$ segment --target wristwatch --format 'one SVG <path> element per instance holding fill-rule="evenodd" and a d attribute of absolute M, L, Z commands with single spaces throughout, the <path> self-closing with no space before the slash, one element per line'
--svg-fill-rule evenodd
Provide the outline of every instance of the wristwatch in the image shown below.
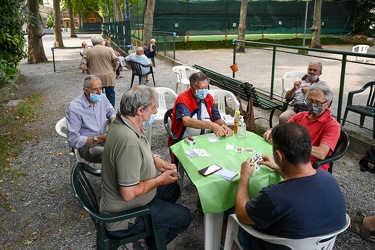
<path fill-rule="evenodd" d="M 94 136 L 93 138 L 94 144 L 97 144 L 98 142 L 98 140 L 97 136 Z"/>
<path fill-rule="evenodd" d="M 157 158 L 156 157 L 160 158 L 162 157 L 158 154 L 155 154 L 154 153 L 153 158 Z"/>

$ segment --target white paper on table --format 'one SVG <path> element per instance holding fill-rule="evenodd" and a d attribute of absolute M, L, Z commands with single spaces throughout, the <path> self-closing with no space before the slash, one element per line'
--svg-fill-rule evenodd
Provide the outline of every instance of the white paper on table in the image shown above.
<path fill-rule="evenodd" d="M 229 181 L 233 179 L 237 174 L 237 173 L 227 169 L 225 169 L 224 168 L 220 170 L 215 173 L 217 175 Z"/>

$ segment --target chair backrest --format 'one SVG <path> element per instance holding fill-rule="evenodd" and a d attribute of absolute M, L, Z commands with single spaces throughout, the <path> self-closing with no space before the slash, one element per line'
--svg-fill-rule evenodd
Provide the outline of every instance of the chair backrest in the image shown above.
<path fill-rule="evenodd" d="M 167 107 L 166 94 L 170 94 L 174 99 L 176 99 L 178 95 L 171 89 L 166 87 L 157 87 L 155 88 L 154 88 L 158 95 L 158 104 L 157 109 L 160 110 L 167 111 Z"/>
<path fill-rule="evenodd" d="M 369 47 L 369 45 L 355 45 L 357 46 L 352 47 L 352 52 L 354 52 L 366 54 Z"/>
<path fill-rule="evenodd" d="M 66 118 L 64 117 L 58 121 L 55 126 L 55 131 L 60 135 L 66 138 L 67 138 L 67 129 Z"/>
<path fill-rule="evenodd" d="M 181 82 L 182 79 L 187 79 L 188 81 L 188 76 L 187 71 L 191 71 L 193 73 L 198 72 L 197 70 L 189 66 L 176 66 L 171 69 L 176 73 L 177 77 L 177 82 Z"/>
<path fill-rule="evenodd" d="M 132 72 L 133 75 L 142 76 L 152 72 L 152 67 L 150 66 L 141 64 L 137 62 L 132 61 L 128 61 L 128 62 L 131 66 Z M 143 74 L 142 69 L 143 68 L 149 68 L 149 72 L 145 74 Z"/>
<path fill-rule="evenodd" d="M 285 73 L 282 78 L 282 98 L 284 98 L 286 91 L 287 91 L 292 88 L 293 88 L 294 84 L 294 82 L 301 79 L 306 73 L 307 72 L 297 71 L 289 71 Z"/>
<path fill-rule="evenodd" d="M 235 95 L 231 92 L 226 90 L 218 89 L 211 89 L 207 91 L 209 92 L 208 93 L 214 97 L 215 101 L 215 102 L 218 106 L 218 109 L 221 115 L 226 115 L 226 111 L 227 99 L 228 97 L 232 99 L 234 101 L 235 105 L 235 110 L 239 110 L 239 103 Z"/>
<path fill-rule="evenodd" d="M 100 169 L 93 168 L 87 164 L 82 162 L 77 162 L 73 167 L 70 176 L 70 181 L 73 192 L 75 196 L 78 200 L 82 207 L 88 212 L 95 223 L 97 223 L 97 220 L 95 220 L 96 215 L 100 213 L 99 210 L 99 205 L 97 197 L 91 184 L 86 176 L 86 173 L 97 176 L 101 175 Z"/>
<path fill-rule="evenodd" d="M 313 164 L 313 166 L 315 169 L 322 165 L 329 163 L 330 165 L 329 169 L 327 170 L 331 173 L 332 173 L 333 167 L 333 163 L 343 157 L 347 151 L 349 147 L 350 143 L 350 138 L 348 134 L 345 131 L 341 130 L 340 135 L 340 136 L 336 145 L 335 149 L 331 155 L 322 160 L 315 160 Z"/>
<path fill-rule="evenodd" d="M 172 140 L 172 144 L 173 144 L 179 141 L 176 135 L 172 131 L 170 126 L 172 119 L 173 108 L 166 111 L 164 115 L 164 126 L 166 130 L 168 135 L 170 136 Z"/>
<path fill-rule="evenodd" d="M 349 227 L 350 223 L 350 218 L 346 213 L 346 223 L 344 227 L 334 232 L 326 234 L 319 236 L 300 239 L 292 239 L 279 237 L 262 233 L 256 230 L 248 225 L 241 224 L 238 220 L 235 214 L 231 214 L 229 219 L 236 223 L 244 229 L 248 233 L 255 237 L 271 243 L 276 244 L 282 245 L 288 247 L 293 250 L 298 250 L 302 249 L 307 250 L 329 250 L 333 249 L 336 238 L 336 236 L 344 231 Z"/>

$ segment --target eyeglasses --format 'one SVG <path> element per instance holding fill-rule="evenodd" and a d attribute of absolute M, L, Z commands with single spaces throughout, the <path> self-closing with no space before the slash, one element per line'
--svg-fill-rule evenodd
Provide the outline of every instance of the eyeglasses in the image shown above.
<path fill-rule="evenodd" d="M 318 69 L 308 68 L 308 71 L 318 72 L 320 70 Z"/>
<path fill-rule="evenodd" d="M 324 104 L 328 102 L 328 101 L 323 102 L 311 100 L 312 99 L 306 99 L 305 101 L 307 105 L 313 105 L 314 103 L 314 106 L 320 107 Z"/>

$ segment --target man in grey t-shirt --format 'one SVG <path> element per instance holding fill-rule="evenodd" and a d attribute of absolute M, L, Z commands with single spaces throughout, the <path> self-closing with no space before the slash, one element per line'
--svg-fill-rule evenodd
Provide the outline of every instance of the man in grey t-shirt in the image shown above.
<path fill-rule="evenodd" d="M 305 103 L 306 94 L 308 91 L 310 86 L 314 84 L 315 85 L 328 86 L 328 83 L 319 79 L 319 77 L 322 73 L 322 64 L 319 62 L 310 62 L 308 66 L 306 78 L 303 81 L 302 79 L 294 82 L 294 87 L 286 92 L 285 97 L 286 100 L 290 105 L 287 110 L 282 113 L 279 118 L 279 123 L 285 123 L 293 116 L 298 112 L 307 111 L 307 106 Z"/>

